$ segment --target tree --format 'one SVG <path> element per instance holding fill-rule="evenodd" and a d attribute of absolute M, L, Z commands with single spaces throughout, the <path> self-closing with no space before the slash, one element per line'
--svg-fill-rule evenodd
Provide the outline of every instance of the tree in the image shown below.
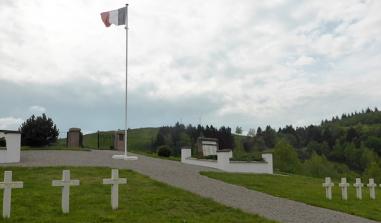
<path fill-rule="evenodd" d="M 247 136 L 254 137 L 255 135 L 255 129 L 251 128 L 250 128 L 248 132 Z"/>
<path fill-rule="evenodd" d="M 276 140 L 276 131 L 269 126 L 268 125 L 263 133 L 263 138 L 267 147 L 269 148 L 273 148 L 275 146 Z"/>
<path fill-rule="evenodd" d="M 301 164 L 297 154 L 293 147 L 290 145 L 284 140 L 280 140 L 276 145 L 275 147 L 274 156 L 274 164 L 275 168 L 283 172 L 292 173 L 299 173 L 301 170 Z"/>
<path fill-rule="evenodd" d="M 380 166 L 376 162 L 372 162 L 367 168 L 364 172 L 364 175 L 365 179 L 374 178 L 376 182 L 380 182 L 381 180 L 381 170 Z"/>
<path fill-rule="evenodd" d="M 305 175 L 316 177 L 334 177 L 334 178 L 338 177 L 338 174 L 333 164 L 328 161 L 324 155 L 320 156 L 314 152 L 313 152 L 311 157 L 310 159 L 305 161 L 303 165 L 303 171 Z"/>
<path fill-rule="evenodd" d="M 236 134 L 241 135 L 243 131 L 242 132 L 242 127 L 237 126 L 235 132 Z"/>
<path fill-rule="evenodd" d="M 48 145 L 57 141 L 59 133 L 59 131 L 51 118 L 49 118 L 44 114 L 36 117 L 33 115 L 23 123 L 19 129 L 21 133 L 22 145 L 29 146 L 44 146 Z"/>

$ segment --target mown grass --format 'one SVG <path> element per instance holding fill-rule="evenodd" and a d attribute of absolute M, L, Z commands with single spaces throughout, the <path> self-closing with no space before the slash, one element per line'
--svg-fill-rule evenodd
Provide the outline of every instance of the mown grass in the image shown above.
<path fill-rule="evenodd" d="M 246 188 L 289 199 L 306 203 L 312 205 L 326 208 L 344 212 L 351 214 L 356 215 L 375 220 L 381 221 L 381 189 L 377 188 L 376 192 L 378 196 L 375 200 L 370 200 L 369 195 L 369 190 L 365 187 L 363 190 L 363 200 L 357 200 L 355 196 L 355 188 L 352 186 L 354 182 L 350 182 L 351 185 L 348 191 L 349 200 L 345 201 L 341 200 L 341 192 L 338 186 L 339 181 L 334 181 L 335 185 L 333 189 L 333 199 L 329 200 L 325 199 L 325 190 L 322 186 L 324 179 L 293 175 L 286 176 L 276 175 L 246 174 L 230 173 L 208 172 L 203 172 L 200 174 L 229 183 L 246 187 Z"/>
<path fill-rule="evenodd" d="M 10 220 L 0 218 L 0 222 L 13 223 L 56 223 L 79 222 L 83 223 L 90 222 L 130 222 L 137 223 L 142 222 L 146 223 L 159 222 L 261 222 L 265 223 L 271 222 L 258 216 L 245 213 L 239 210 L 227 207 L 210 200 L 180 189 L 175 188 L 153 180 L 130 170 L 120 170 L 120 177 L 127 178 L 128 184 L 120 186 L 120 202 L 118 211 L 112 211 L 110 204 L 110 186 L 101 184 L 103 178 L 110 178 L 111 172 L 110 168 L 101 168 L 91 167 L 85 168 L 69 167 L 26 168 L 20 167 L 0 167 L 0 178 L 2 182 L 4 170 L 13 170 L 13 181 L 24 181 L 24 189 L 13 189 L 12 194 L 12 211 Z M 61 179 L 63 169 L 71 169 L 71 179 L 79 179 L 81 186 L 71 187 L 70 214 L 61 214 L 61 188 L 51 186 L 51 180 Z M 0 190 L 0 197 L 2 197 L 3 190 Z M 0 202 L 0 210 L 3 208 Z"/>

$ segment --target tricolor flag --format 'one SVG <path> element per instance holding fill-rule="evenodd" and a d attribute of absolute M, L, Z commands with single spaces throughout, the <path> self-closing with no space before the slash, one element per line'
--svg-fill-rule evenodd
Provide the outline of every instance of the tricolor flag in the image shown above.
<path fill-rule="evenodd" d="M 106 27 L 108 27 L 112 24 L 117 25 L 123 25 L 126 23 L 127 9 L 128 8 L 125 7 L 115 10 L 101 13 L 101 18 Z"/>

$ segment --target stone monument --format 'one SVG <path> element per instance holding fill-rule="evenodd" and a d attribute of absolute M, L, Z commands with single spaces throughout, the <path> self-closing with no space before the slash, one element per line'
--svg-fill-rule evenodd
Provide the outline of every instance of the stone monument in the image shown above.
<path fill-rule="evenodd" d="M 204 156 L 217 155 L 217 151 L 219 146 L 218 143 L 218 139 L 212 138 L 199 137 L 197 140 L 198 149 L 198 153 L 203 155 Z"/>
<path fill-rule="evenodd" d="M 115 150 L 124 151 L 124 139 L 125 131 L 123 130 L 119 130 L 115 132 L 114 139 L 114 148 Z"/>
<path fill-rule="evenodd" d="M 83 143 L 82 144 L 83 139 L 83 135 L 80 128 L 70 128 L 68 132 L 67 133 L 67 147 L 82 147 Z"/>

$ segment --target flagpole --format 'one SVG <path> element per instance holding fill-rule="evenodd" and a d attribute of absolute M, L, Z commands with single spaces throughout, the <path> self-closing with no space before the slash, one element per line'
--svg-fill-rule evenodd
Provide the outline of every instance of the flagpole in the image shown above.
<path fill-rule="evenodd" d="M 126 72 L 125 95 L 125 130 L 124 139 L 125 155 L 127 158 L 127 102 L 128 96 L 127 96 L 128 78 L 128 4 L 126 4 L 126 12 L 125 21 L 126 39 Z"/>
<path fill-rule="evenodd" d="M 126 4 L 125 20 L 126 40 L 126 71 L 125 76 L 126 74 L 125 87 L 125 122 L 124 141 L 124 151 L 125 149 L 124 155 L 114 155 L 113 158 L 116 159 L 132 160 L 136 160 L 139 159 L 135 156 L 128 156 L 127 153 L 127 109 L 127 101 L 128 97 L 127 93 L 128 81 L 128 4 Z"/>

